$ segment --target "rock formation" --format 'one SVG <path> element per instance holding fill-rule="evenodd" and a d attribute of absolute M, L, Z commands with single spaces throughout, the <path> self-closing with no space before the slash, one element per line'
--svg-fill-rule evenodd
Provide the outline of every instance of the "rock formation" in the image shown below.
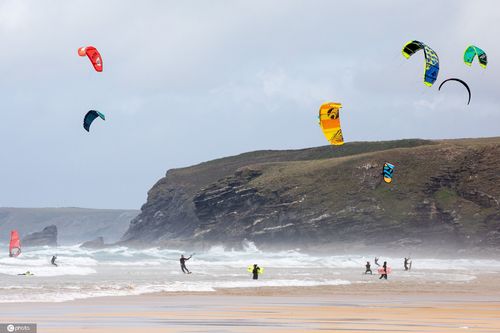
<path fill-rule="evenodd" d="M 57 235 L 58 233 L 57 228 L 54 224 L 46 227 L 41 231 L 32 233 L 28 235 L 22 239 L 21 243 L 23 247 L 36 246 L 57 246 Z"/>

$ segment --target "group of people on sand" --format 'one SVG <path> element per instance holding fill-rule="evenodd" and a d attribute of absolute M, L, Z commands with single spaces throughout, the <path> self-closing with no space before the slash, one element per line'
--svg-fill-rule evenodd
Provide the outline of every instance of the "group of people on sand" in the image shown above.
<path fill-rule="evenodd" d="M 377 269 L 380 275 L 379 279 L 385 279 L 387 280 L 388 273 L 390 273 L 388 270 L 387 261 L 384 261 L 383 265 L 382 265 L 381 269 Z M 411 270 L 412 262 L 410 257 L 406 258 L 405 256 L 404 261 L 404 267 L 405 271 L 407 271 Z M 371 269 L 371 266 L 370 261 L 367 261 L 365 267 L 365 273 L 363 274 L 368 274 L 372 275 L 373 273 Z M 378 262 L 379 258 L 375 256 L 374 261 L 374 263 L 380 268 L 380 264 Z"/>

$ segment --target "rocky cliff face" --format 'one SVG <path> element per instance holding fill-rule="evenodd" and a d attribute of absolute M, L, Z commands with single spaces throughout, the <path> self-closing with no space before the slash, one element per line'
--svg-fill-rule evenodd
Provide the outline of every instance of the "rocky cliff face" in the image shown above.
<path fill-rule="evenodd" d="M 57 246 L 57 228 L 54 224 L 46 227 L 41 231 L 32 233 L 28 235 L 22 239 L 21 244 L 23 247 L 38 246 Z"/>
<path fill-rule="evenodd" d="M 318 247 L 354 245 L 361 247 L 423 247 L 435 245 L 459 248 L 500 248 L 500 138 L 485 139 L 436 141 L 408 140 L 373 143 L 353 143 L 338 147 L 322 147 L 296 151 L 256 152 L 213 161 L 187 168 L 172 170 L 149 191 L 147 201 L 138 217 L 133 220 L 123 239 L 128 244 L 152 244 L 174 246 L 185 244 L 202 246 L 217 243 L 236 245 L 245 239 L 253 241 L 260 246 L 311 246 Z M 396 165 L 393 183 L 384 183 L 380 174 L 385 161 Z"/>

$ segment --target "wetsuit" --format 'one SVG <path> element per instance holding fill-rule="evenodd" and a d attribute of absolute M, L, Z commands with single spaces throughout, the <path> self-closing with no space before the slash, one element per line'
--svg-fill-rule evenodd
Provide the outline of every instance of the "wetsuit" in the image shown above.
<path fill-rule="evenodd" d="M 382 279 L 383 278 L 387 280 L 387 265 L 385 261 L 383 267 L 382 265 L 384 272 L 384 274 L 381 274 L 381 275 L 379 279 Z"/>
<path fill-rule="evenodd" d="M 366 267 L 366 270 L 364 274 L 369 274 L 367 273 L 373 274 L 372 269 L 371 271 L 371 266 L 369 262 L 368 261 L 365 267 Z"/>
<path fill-rule="evenodd" d="M 409 269 L 408 265 L 409 259 L 410 258 L 404 258 L 404 265 L 405 271 L 408 271 Z"/>
<path fill-rule="evenodd" d="M 374 260 L 375 264 L 378 266 L 380 266 L 378 262 L 378 258 L 376 257 Z"/>
<path fill-rule="evenodd" d="M 182 268 L 183 273 L 187 273 L 189 274 L 190 272 L 185 265 L 185 261 L 189 260 L 191 257 L 191 256 L 188 258 L 181 257 L 180 260 L 181 270 Z"/>
<path fill-rule="evenodd" d="M 257 265 L 255 265 L 252 271 L 253 275 L 253 279 L 257 280 L 258 278 L 259 273 L 260 269 Z"/>
<path fill-rule="evenodd" d="M 55 256 L 53 256 L 51 260 L 51 264 L 55 266 L 59 266 L 55 263 L 55 261 L 57 257 Z"/>

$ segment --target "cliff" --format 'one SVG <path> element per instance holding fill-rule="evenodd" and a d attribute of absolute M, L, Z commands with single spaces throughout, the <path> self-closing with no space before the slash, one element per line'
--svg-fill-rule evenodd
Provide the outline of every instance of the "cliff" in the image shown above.
<path fill-rule="evenodd" d="M 361 247 L 401 247 L 408 248 L 434 246 L 453 248 L 500 248 L 500 138 L 441 140 L 440 141 L 406 140 L 383 142 L 357 142 L 338 147 L 329 146 L 291 151 L 259 151 L 216 160 L 185 168 L 171 170 L 148 191 L 148 199 L 122 239 L 125 244 L 179 246 L 205 246 L 218 243 L 234 245 L 245 239 L 253 241 L 259 246 L 330 247 L 356 246 Z M 384 161 L 396 165 L 393 181 L 390 185 L 382 181 L 381 173 Z"/>

